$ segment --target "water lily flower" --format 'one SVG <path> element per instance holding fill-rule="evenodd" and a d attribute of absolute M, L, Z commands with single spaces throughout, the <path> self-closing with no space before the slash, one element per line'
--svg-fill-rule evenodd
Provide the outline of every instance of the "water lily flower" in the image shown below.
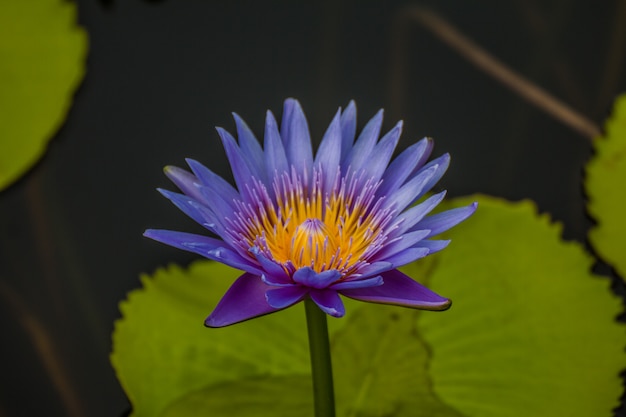
<path fill-rule="evenodd" d="M 427 138 L 412 145 L 391 161 L 402 130 L 401 121 L 378 141 L 384 113 L 380 110 L 366 125 L 356 139 L 356 106 L 352 101 L 344 111 L 338 109 L 314 155 L 306 118 L 298 100 L 286 99 L 280 129 L 272 113 L 267 111 L 263 147 L 243 120 L 234 113 L 238 141 L 224 129 L 217 128 L 234 176 L 236 188 L 195 160 L 186 160 L 192 172 L 176 167 L 166 167 L 165 173 L 183 193 L 158 190 L 185 213 L 208 230 L 211 234 L 201 235 L 165 230 L 147 230 L 144 236 L 228 265 L 243 271 L 205 321 L 208 327 L 221 327 L 284 309 L 310 297 L 327 315 L 343 317 L 345 309 L 340 295 L 362 301 L 433 310 L 449 308 L 450 301 L 428 289 L 397 269 L 446 247 L 450 241 L 431 239 L 469 217 L 476 209 L 476 204 L 431 215 L 427 215 L 444 199 L 445 191 L 434 194 L 415 204 L 430 191 L 447 169 L 450 159 L 447 153 L 427 163 L 434 143 Z"/>

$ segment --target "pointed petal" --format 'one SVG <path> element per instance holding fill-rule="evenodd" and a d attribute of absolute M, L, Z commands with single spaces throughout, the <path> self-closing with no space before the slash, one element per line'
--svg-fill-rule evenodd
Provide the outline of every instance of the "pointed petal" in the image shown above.
<path fill-rule="evenodd" d="M 451 241 L 449 240 L 424 240 L 420 242 L 415 246 L 420 247 L 426 248 L 429 250 L 429 254 L 435 253 L 447 247 Z"/>
<path fill-rule="evenodd" d="M 243 155 L 249 164 L 253 169 L 254 172 L 260 175 L 259 179 L 264 179 L 263 175 L 265 174 L 263 151 L 259 142 L 252 131 L 241 117 L 237 113 L 232 113 L 236 125 L 238 141 Z"/>
<path fill-rule="evenodd" d="M 274 308 L 283 309 L 303 300 L 309 290 L 308 288 L 301 286 L 295 285 L 293 286 L 288 286 L 270 289 L 266 293 L 266 302 Z"/>
<path fill-rule="evenodd" d="M 289 170 L 287 158 L 281 137 L 279 133 L 276 121 L 272 113 L 268 110 L 266 117 L 266 121 L 264 139 L 265 161 L 267 178 L 272 179 L 277 175 L 281 175 Z"/>
<path fill-rule="evenodd" d="M 370 157 L 367 162 L 363 167 L 366 170 L 368 178 L 373 178 L 376 182 L 383 176 L 399 140 L 402 130 L 402 120 L 397 125 L 382 138 L 374 148 Z"/>
<path fill-rule="evenodd" d="M 397 240 L 387 244 L 374 255 L 375 260 L 385 261 L 387 259 L 401 252 L 410 247 L 414 247 L 418 242 L 426 238 L 430 234 L 430 230 L 419 230 L 407 233 L 406 233 L 398 237 Z"/>
<path fill-rule="evenodd" d="M 408 181 L 396 191 L 390 195 L 386 203 L 387 206 L 392 206 L 396 210 L 401 211 L 413 203 L 423 191 L 426 185 L 430 180 L 437 173 L 438 167 L 436 164 L 426 169 L 421 170 L 418 174 Z"/>
<path fill-rule="evenodd" d="M 178 208 L 195 221 L 210 230 L 218 234 L 223 229 L 220 221 L 210 209 L 196 200 L 186 195 L 172 192 L 168 190 L 161 189 L 157 189 L 161 194 L 167 198 Z"/>
<path fill-rule="evenodd" d="M 411 247 L 413 248 L 408 248 L 391 256 L 384 259 L 384 261 L 392 263 L 395 268 L 402 266 L 415 261 L 424 257 L 429 254 L 429 249 L 422 247 Z"/>
<path fill-rule="evenodd" d="M 438 166 L 437 171 L 429 180 L 424 186 L 421 192 L 414 201 L 416 201 L 429 191 L 441 179 L 447 170 L 449 166 L 450 162 L 450 155 L 447 153 L 437 158 L 436 158 L 425 165 L 422 170 L 428 169 L 433 166 Z"/>
<path fill-rule="evenodd" d="M 380 274 L 382 272 L 392 269 L 393 265 L 391 263 L 378 261 L 379 262 L 374 262 L 366 266 L 359 269 L 358 272 L 360 278 L 364 278 Z"/>
<path fill-rule="evenodd" d="M 440 296 L 401 272 L 397 270 L 394 270 L 383 273 L 384 285 L 359 289 L 342 290 L 341 294 L 358 300 L 383 304 L 389 304 L 421 309 L 436 310 L 443 310 L 448 308 L 451 303 L 449 299 Z"/>
<path fill-rule="evenodd" d="M 476 211 L 477 203 L 475 202 L 467 206 L 453 209 L 430 216 L 427 217 L 417 224 L 414 228 L 426 229 L 430 229 L 431 231 L 428 237 L 436 235 L 445 231 L 451 228 L 469 217 Z"/>
<path fill-rule="evenodd" d="M 318 273 L 309 267 L 304 267 L 297 270 L 293 275 L 293 281 L 307 287 L 321 289 L 327 287 L 339 279 L 341 275 L 339 271 L 335 270 L 329 270 Z"/>
<path fill-rule="evenodd" d="M 237 279 L 225 294 L 212 312 L 205 321 L 206 327 L 222 327 L 274 312 L 279 310 L 269 305 L 265 296 L 268 286 L 262 282 L 258 276 L 246 272 Z"/>
<path fill-rule="evenodd" d="M 442 201 L 447 192 L 443 191 L 430 197 L 424 201 L 408 209 L 398 216 L 397 220 L 398 228 L 390 233 L 390 237 L 396 236 L 404 233 L 420 221 Z"/>
<path fill-rule="evenodd" d="M 204 199 L 197 187 L 196 184 L 200 182 L 199 179 L 187 171 L 175 166 L 166 166 L 164 169 L 164 173 L 184 194 L 189 196 L 196 200 L 203 201 L 204 203 Z"/>
<path fill-rule="evenodd" d="M 263 269 L 268 275 L 272 277 L 271 280 L 275 282 L 279 282 L 283 284 L 293 284 L 289 276 L 285 271 L 281 265 L 272 260 L 267 258 L 257 247 L 250 248 L 250 252 L 253 253 Z"/>
<path fill-rule="evenodd" d="M 328 289 L 324 289 L 320 290 L 311 290 L 310 294 L 311 298 L 318 306 L 321 310 L 330 315 L 334 317 L 341 317 L 345 315 L 345 308 L 343 303 L 336 291 Z"/>
<path fill-rule="evenodd" d="M 405 181 L 414 170 L 417 167 L 421 166 L 420 161 L 422 164 L 429 157 L 433 147 L 433 141 L 429 138 L 424 138 L 406 149 L 392 161 L 388 168 L 383 175 L 383 182 L 379 188 L 378 195 L 387 195 L 397 190 Z"/>
<path fill-rule="evenodd" d="M 287 99 L 284 104 L 284 108 L 281 129 L 281 134 L 289 164 L 295 167 L 297 172 L 301 178 L 306 178 L 305 173 L 312 168 L 313 160 L 313 154 L 308 124 L 304 113 L 298 101 L 294 99 Z"/>
<path fill-rule="evenodd" d="M 352 99 L 341 115 L 341 133 L 342 137 L 341 146 L 341 162 L 345 158 L 352 147 L 355 139 L 356 129 L 356 104 Z"/>
<path fill-rule="evenodd" d="M 217 127 L 217 130 L 220 137 L 232 170 L 233 175 L 237 188 L 246 201 L 251 201 L 251 196 L 249 196 L 246 190 L 246 185 L 252 181 L 253 173 L 247 163 L 235 141 L 231 134 L 222 128 Z"/>
<path fill-rule="evenodd" d="M 187 163 L 198 180 L 206 187 L 208 187 L 213 194 L 219 196 L 227 203 L 231 205 L 234 200 L 240 199 L 240 195 L 231 184 L 199 162 L 192 159 L 186 159 Z"/>
<path fill-rule="evenodd" d="M 341 140 L 340 111 L 338 111 L 329 126 L 321 142 L 316 155 L 314 165 L 315 168 L 321 167 L 321 172 L 323 176 L 323 191 L 329 191 L 334 183 L 339 166 L 341 151 Z"/>
<path fill-rule="evenodd" d="M 339 283 L 331 285 L 329 288 L 330 289 L 338 291 L 339 290 L 353 289 L 370 287 L 375 286 L 383 285 L 384 281 L 383 282 L 382 276 L 377 276 L 371 278 L 360 280 L 343 281 Z"/>
<path fill-rule="evenodd" d="M 198 254 L 206 258 L 220 262 L 237 269 L 257 274 L 262 272 L 257 266 L 242 257 L 225 242 L 220 240 L 205 236 L 175 231 L 155 229 L 149 229 L 144 232 L 144 236 L 165 244 L 184 250 Z"/>
<path fill-rule="evenodd" d="M 344 161 L 342 161 L 342 172 L 346 172 L 349 166 L 356 172 L 367 163 L 367 162 L 379 136 L 383 118 L 383 110 L 379 110 L 379 112 L 368 122 L 359 136 L 356 142 Z"/>

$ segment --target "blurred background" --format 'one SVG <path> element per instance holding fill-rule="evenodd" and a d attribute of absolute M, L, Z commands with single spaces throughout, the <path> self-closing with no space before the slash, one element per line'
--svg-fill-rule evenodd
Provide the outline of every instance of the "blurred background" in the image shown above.
<path fill-rule="evenodd" d="M 195 256 L 142 238 L 142 232 L 149 227 L 199 231 L 198 227 L 155 191 L 156 187 L 174 188 L 161 172 L 164 165 L 184 165 L 184 157 L 193 157 L 227 178 L 231 177 L 214 125 L 234 131 L 231 112 L 238 112 L 261 137 L 266 108 L 280 118 L 284 98 L 299 98 L 308 118 L 313 137 L 318 142 L 338 107 L 356 100 L 360 127 L 381 107 L 386 108 L 384 130 L 391 129 L 398 119 L 406 121 L 399 151 L 425 135 L 435 137 L 435 156 L 449 151 L 453 163 L 440 185 L 452 196 L 481 192 L 514 200 L 531 199 L 563 226 L 564 238 L 584 241 L 590 222 L 584 213 L 583 166 L 591 154 L 591 139 L 547 114 L 475 66 L 442 40 L 422 18 L 428 9 L 510 67 L 601 127 L 617 94 L 626 91 L 626 1 L 556 0 L 403 1 L 325 0 L 316 1 L 78 0 L 78 20 L 88 33 L 90 41 L 86 75 L 63 127 L 55 135 L 44 158 L 20 181 L 0 193 L 0 278 L 4 290 L 0 308 L 2 371 L 0 375 L 0 416 L 122 416 L 130 407 L 109 363 L 113 323 L 119 317 L 118 302 L 139 285 L 139 275 L 172 262 L 187 265 Z"/>

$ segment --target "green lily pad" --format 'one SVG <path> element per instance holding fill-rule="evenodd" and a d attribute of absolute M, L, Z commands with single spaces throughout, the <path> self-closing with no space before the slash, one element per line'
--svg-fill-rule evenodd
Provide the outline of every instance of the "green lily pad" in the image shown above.
<path fill-rule="evenodd" d="M 262 416 L 265 409 L 274 414 L 279 409 L 292 416 L 309 416 L 312 409 L 308 345 L 304 312 L 301 304 L 280 312 L 226 328 L 206 329 L 202 321 L 240 272 L 218 263 L 197 260 L 188 270 L 175 266 L 159 270 L 151 277 L 143 276 L 143 289 L 133 291 L 120 307 L 124 317 L 116 323 L 113 337 L 114 349 L 111 359 L 120 381 L 133 405 L 133 416 L 196 416 L 201 409 L 216 416 Z M 348 313 L 344 319 L 329 319 L 339 416 L 385 416 L 392 412 L 394 416 L 461 417 L 453 410 L 433 396 L 427 372 L 428 351 L 415 332 L 415 310 L 361 303 L 353 300 L 345 300 Z"/>
<path fill-rule="evenodd" d="M 622 95 L 615 102 L 613 114 L 606 123 L 605 130 L 605 136 L 597 139 L 594 143 L 595 155 L 589 162 L 586 168 L 587 175 L 585 185 L 589 200 L 587 209 L 598 224 L 589 231 L 589 239 L 594 248 L 601 257 L 615 268 L 622 278 L 626 279 L 626 220 L 624 216 L 626 201 L 626 95 Z"/>
<path fill-rule="evenodd" d="M 539 417 L 566 416 L 570 417 L 611 416 L 623 390 L 619 373 L 626 365 L 624 326 L 614 320 L 622 309 L 620 300 L 611 293 L 609 279 L 593 275 L 589 270 L 594 261 L 578 243 L 561 241 L 561 226 L 551 223 L 547 215 L 538 215 L 532 202 L 511 203 L 491 197 L 480 196 L 455 201 L 456 206 L 479 200 L 479 209 L 473 217 L 453 230 L 453 240 L 450 247 L 435 256 L 436 265 L 429 280 L 432 289 L 452 298 L 453 306 L 444 314 L 420 314 L 417 328 L 432 350 L 430 369 L 434 392 L 441 400 L 470 417 Z"/>
<path fill-rule="evenodd" d="M 87 50 L 87 36 L 85 31 L 76 25 L 76 4 L 61 0 L 30 0 L 26 1 L 0 1 L 0 25 L 2 32 L 0 39 L 0 111 L 2 118 L 0 125 L 0 190 L 5 188 L 26 172 L 44 153 L 46 145 L 62 124 L 72 101 L 72 95 L 82 79 L 85 71 L 85 58 Z"/>

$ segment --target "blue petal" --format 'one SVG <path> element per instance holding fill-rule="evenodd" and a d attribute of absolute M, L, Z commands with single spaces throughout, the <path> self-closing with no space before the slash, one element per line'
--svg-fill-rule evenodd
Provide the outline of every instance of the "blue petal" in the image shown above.
<path fill-rule="evenodd" d="M 417 243 L 425 238 L 430 234 L 430 230 L 419 230 L 404 234 L 392 242 L 387 244 L 373 256 L 375 260 L 384 261 L 396 254 L 401 252 L 410 247 L 414 247 L 416 243 Z"/>
<path fill-rule="evenodd" d="M 303 300 L 307 294 L 309 290 L 308 288 L 300 286 L 287 286 L 267 290 L 265 296 L 267 303 L 274 308 L 279 309 L 283 309 Z"/>
<path fill-rule="evenodd" d="M 321 289 L 327 287 L 339 279 L 341 275 L 339 271 L 335 270 L 328 270 L 318 273 L 309 267 L 304 267 L 297 270 L 293 275 L 292 280 L 304 286 L 312 288 Z"/>
<path fill-rule="evenodd" d="M 311 299 L 316 303 L 321 310 L 330 315 L 334 317 L 341 317 L 345 315 L 345 308 L 343 303 L 336 291 L 330 290 L 311 290 L 310 295 Z"/>
<path fill-rule="evenodd" d="M 392 269 L 393 265 L 389 262 L 377 261 L 365 266 L 366 267 L 359 268 L 358 273 L 361 278 L 365 278 L 371 276 L 380 274 L 382 272 Z"/>
<path fill-rule="evenodd" d="M 315 158 L 314 167 L 320 166 L 324 178 L 323 191 L 329 191 L 333 185 L 339 166 L 341 151 L 341 140 L 340 111 L 338 111 L 329 126 L 320 144 Z"/>
<path fill-rule="evenodd" d="M 430 229 L 431 231 L 428 237 L 436 235 L 445 231 L 451 228 L 469 217 L 476 211 L 477 203 L 475 202 L 467 206 L 453 209 L 427 217 L 415 226 L 417 228 Z"/>
<path fill-rule="evenodd" d="M 363 167 L 367 173 L 367 178 L 372 178 L 377 181 L 381 178 L 385 171 L 392 155 L 396 147 L 402 131 L 402 122 L 400 121 L 395 127 L 384 136 L 374 148 L 371 156 Z"/>
<path fill-rule="evenodd" d="M 268 110 L 266 117 L 264 140 L 265 159 L 265 163 L 267 171 L 267 177 L 271 180 L 277 175 L 281 175 L 289 170 L 289 165 L 283 144 L 276 121 L 272 113 Z"/>
<path fill-rule="evenodd" d="M 390 236 L 396 236 L 402 234 L 411 229 L 414 225 L 420 221 L 442 201 L 446 194 L 446 190 L 430 197 L 424 201 L 408 209 L 398 216 L 397 220 L 398 228 L 390 233 Z"/>
<path fill-rule="evenodd" d="M 209 327 L 222 327 L 226 326 L 260 316 L 275 312 L 279 310 L 269 305 L 266 299 L 266 293 L 268 286 L 262 282 L 259 277 L 249 273 L 245 273 L 237 279 L 225 294 L 212 312 L 205 321 L 205 325 Z"/>
<path fill-rule="evenodd" d="M 284 104 L 284 108 L 281 129 L 281 134 L 287 157 L 290 166 L 294 166 L 298 175 L 302 178 L 306 178 L 306 174 L 312 168 L 313 160 L 313 155 L 309 129 L 305 115 L 298 101 L 294 99 L 287 99 Z"/>
<path fill-rule="evenodd" d="M 379 136 L 383 118 L 383 110 L 380 110 L 366 125 L 360 135 L 353 147 L 341 164 L 342 172 L 346 172 L 349 166 L 356 172 L 366 164 L 375 145 Z"/>
<path fill-rule="evenodd" d="M 404 250 L 384 259 L 384 261 L 389 262 L 393 264 L 395 268 L 402 266 L 415 261 L 424 257 L 428 255 L 430 251 L 426 248 L 420 247 L 412 247 Z"/>
<path fill-rule="evenodd" d="M 242 196 L 245 197 L 246 201 L 250 201 L 253 199 L 246 190 L 247 189 L 246 185 L 252 181 L 253 174 L 235 141 L 235 140 L 230 133 L 223 129 L 218 127 L 216 129 L 222 141 L 237 187 Z"/>
<path fill-rule="evenodd" d="M 414 201 L 420 198 L 426 193 L 440 180 L 447 170 L 449 166 L 450 160 L 450 155 L 447 153 L 431 161 L 422 168 L 422 170 L 428 169 L 433 166 L 438 166 L 437 171 L 424 186 L 423 190 L 417 197 Z"/>
<path fill-rule="evenodd" d="M 343 161 L 352 147 L 354 142 L 356 131 L 356 106 L 354 101 L 350 101 L 348 105 L 341 115 L 341 133 L 342 137 L 341 148 L 341 161 Z"/>
<path fill-rule="evenodd" d="M 362 288 L 383 285 L 384 281 L 383 282 L 382 276 L 377 276 L 371 278 L 360 280 L 361 279 L 356 280 L 344 281 L 340 282 L 329 287 L 329 289 L 336 290 L 341 290 Z"/>
<path fill-rule="evenodd" d="M 173 166 L 166 166 L 164 169 L 165 175 L 185 194 L 196 200 L 206 203 L 196 184 L 200 182 L 200 180 L 186 170 Z"/>
<path fill-rule="evenodd" d="M 250 252 L 254 254 L 256 258 L 265 272 L 272 277 L 271 280 L 277 282 L 284 284 L 291 284 L 292 282 L 289 276 L 285 271 L 283 267 L 274 261 L 268 258 L 256 247 L 250 248 Z"/>
<path fill-rule="evenodd" d="M 235 206 L 231 204 L 235 200 L 241 199 L 239 193 L 225 180 L 200 163 L 192 159 L 186 159 L 186 161 L 196 177 L 198 178 L 203 185 L 209 189 L 212 196 L 208 201 L 211 202 L 214 196 L 218 196 L 231 207 Z"/>
<path fill-rule="evenodd" d="M 234 268 L 253 273 L 258 275 L 262 272 L 258 267 L 242 257 L 227 244 L 223 241 L 205 236 L 175 231 L 165 230 L 149 229 L 144 232 L 144 236 L 165 244 L 184 250 L 195 253 L 212 260 L 218 261 Z"/>
<path fill-rule="evenodd" d="M 433 141 L 429 138 L 425 138 L 405 149 L 405 150 L 393 160 L 385 172 L 382 183 L 378 190 L 378 195 L 387 195 L 398 189 L 406 180 L 416 167 L 420 167 L 423 162 L 429 157 L 433 147 Z"/>
<path fill-rule="evenodd" d="M 216 216 L 212 210 L 194 199 L 186 195 L 172 192 L 168 190 L 158 189 L 161 194 L 167 198 L 178 208 L 195 221 L 210 230 L 216 233 L 221 234 L 223 227 L 220 219 Z"/>
<path fill-rule="evenodd" d="M 448 246 L 451 241 L 449 240 L 424 240 L 420 242 L 415 246 L 420 247 L 426 248 L 429 250 L 429 254 L 435 253 L 442 250 Z"/>
<path fill-rule="evenodd" d="M 264 163 L 263 151 L 259 142 L 251 130 L 242 118 L 237 113 L 232 113 L 236 125 L 238 140 L 243 156 L 260 179 L 264 179 L 265 168 Z"/>
<path fill-rule="evenodd" d="M 388 197 L 386 204 L 389 206 L 393 205 L 396 210 L 401 211 L 414 202 L 422 192 L 427 184 L 433 176 L 437 174 L 438 166 L 434 165 L 426 169 L 421 170 L 418 174 L 408 181 L 405 184 Z"/>
<path fill-rule="evenodd" d="M 369 287 L 360 289 L 342 290 L 341 294 L 358 300 L 383 304 L 389 304 L 421 309 L 434 310 L 443 310 L 448 308 L 451 303 L 449 299 L 440 296 L 411 278 L 397 270 L 392 270 L 383 274 L 384 285 L 380 286 Z"/>

